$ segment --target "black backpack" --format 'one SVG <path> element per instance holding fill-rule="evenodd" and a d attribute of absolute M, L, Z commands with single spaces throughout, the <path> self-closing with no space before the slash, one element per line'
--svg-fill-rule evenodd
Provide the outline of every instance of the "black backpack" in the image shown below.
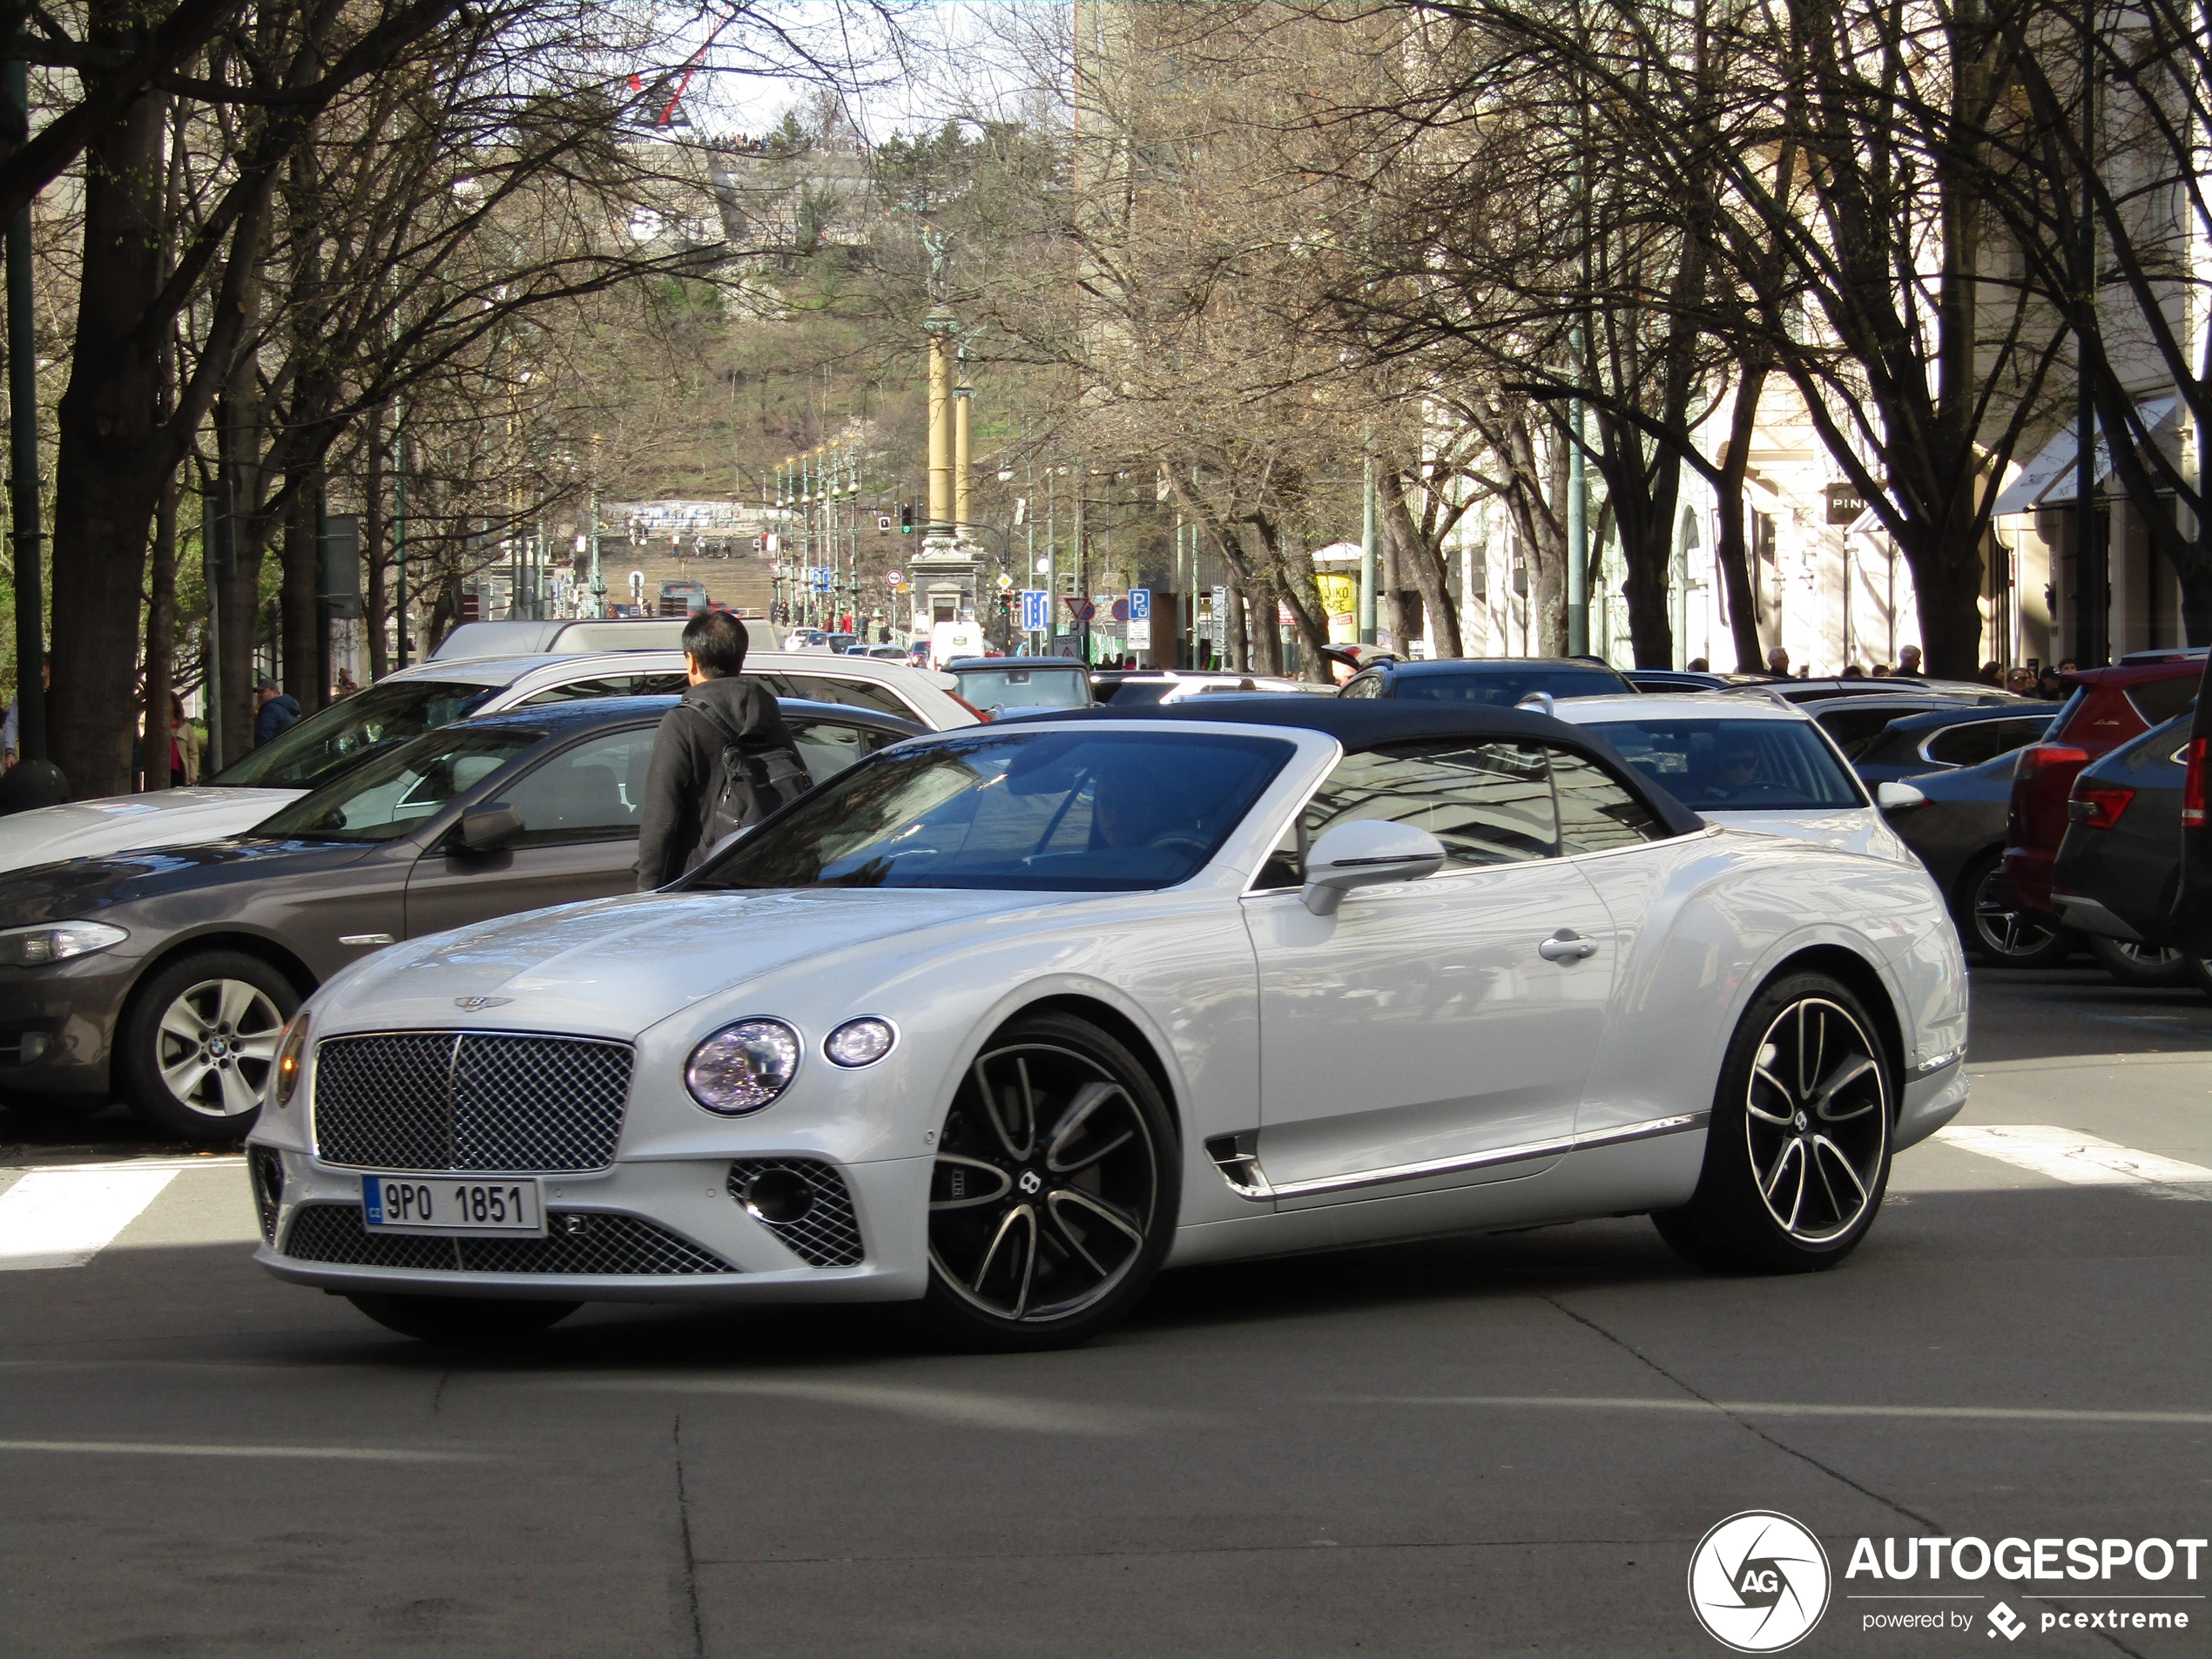
<path fill-rule="evenodd" d="M 702 703 L 686 703 L 714 724 L 722 740 L 719 759 L 709 781 L 706 813 L 698 846 L 703 853 L 735 831 L 754 824 L 811 788 L 813 782 L 796 751 L 789 745 L 764 743 L 741 736 L 719 711 Z"/>

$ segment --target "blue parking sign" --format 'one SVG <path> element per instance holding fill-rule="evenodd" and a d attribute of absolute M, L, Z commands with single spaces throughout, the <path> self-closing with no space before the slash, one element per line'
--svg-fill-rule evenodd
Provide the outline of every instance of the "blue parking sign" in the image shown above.
<path fill-rule="evenodd" d="M 1051 615 L 1049 592 L 1042 590 L 1024 590 L 1020 596 L 1022 626 L 1024 631 L 1041 631 L 1050 627 Z"/>
<path fill-rule="evenodd" d="M 1131 621 L 1149 621 L 1150 613 L 1150 594 L 1147 589 L 1130 589 L 1127 597 L 1127 618 Z"/>

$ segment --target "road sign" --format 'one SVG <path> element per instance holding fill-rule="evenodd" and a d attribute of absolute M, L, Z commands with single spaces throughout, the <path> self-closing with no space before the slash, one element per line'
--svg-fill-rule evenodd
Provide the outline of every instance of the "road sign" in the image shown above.
<path fill-rule="evenodd" d="M 644 597 L 644 577 L 643 571 L 632 570 L 629 576 L 629 583 L 632 604 L 642 603 Z"/>
<path fill-rule="evenodd" d="M 876 522 L 879 534 L 887 534 L 893 529 L 893 522 L 889 514 L 878 514 Z"/>
<path fill-rule="evenodd" d="M 1229 589 L 1224 585 L 1216 585 L 1212 589 L 1211 642 L 1217 660 L 1226 654 L 1229 631 L 1230 604 Z"/>
<path fill-rule="evenodd" d="M 1126 623 L 1133 619 L 1130 600 L 1126 597 L 1112 600 L 1110 613 L 1113 620 L 1118 623 Z"/>
<path fill-rule="evenodd" d="M 1093 600 L 1079 595 L 1063 596 L 1075 620 L 1085 623 L 1094 620 L 1096 615 L 1096 606 Z"/>
<path fill-rule="evenodd" d="M 1150 591 L 1145 589 L 1130 589 L 1127 599 L 1127 619 L 1132 622 L 1149 622 L 1150 618 Z"/>
<path fill-rule="evenodd" d="M 1151 632 L 1151 623 L 1149 617 L 1139 619 L 1133 617 L 1127 624 L 1124 644 L 1130 651 L 1149 651 L 1152 649 Z"/>
<path fill-rule="evenodd" d="M 896 570 L 892 570 L 887 572 L 886 579 L 888 584 L 895 588 L 900 583 L 900 573 Z"/>
<path fill-rule="evenodd" d="M 1012 584 L 1012 578 L 1007 574 L 1001 571 L 996 579 L 996 584 L 1002 592 L 1011 588 Z"/>
<path fill-rule="evenodd" d="M 1041 631 L 1049 628 L 1051 621 L 1050 595 L 1044 590 L 1024 590 L 1020 593 L 1021 625 L 1024 631 Z"/>

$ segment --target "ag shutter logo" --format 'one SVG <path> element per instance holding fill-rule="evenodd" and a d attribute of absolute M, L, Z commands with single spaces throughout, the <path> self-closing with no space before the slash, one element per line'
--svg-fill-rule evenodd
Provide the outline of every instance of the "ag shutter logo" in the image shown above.
<path fill-rule="evenodd" d="M 1689 1573 L 1689 1595 L 1693 1611 L 1708 1633 L 1725 1646 L 1742 1653 L 1780 1652 L 1803 1639 L 1817 1626 L 1830 1600 L 1831 1573 L 1824 1550 L 1817 1538 L 1795 1520 L 1775 1512 L 1753 1510 L 1734 1514 L 1710 1528 L 1694 1550 Z"/>

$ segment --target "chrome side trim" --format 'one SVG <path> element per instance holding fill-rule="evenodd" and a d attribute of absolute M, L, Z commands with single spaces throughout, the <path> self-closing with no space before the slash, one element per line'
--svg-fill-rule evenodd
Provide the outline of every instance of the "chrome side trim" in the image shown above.
<path fill-rule="evenodd" d="M 1206 1150 L 1232 1190 L 1254 1202 L 1317 1195 L 1477 1169 L 1557 1157 L 1574 1151 L 1703 1130 L 1710 1123 L 1710 1109 L 1655 1119 L 1588 1134 L 1341 1175 L 1278 1184 L 1267 1178 L 1258 1159 L 1258 1130 L 1215 1137 L 1206 1142 Z"/>

